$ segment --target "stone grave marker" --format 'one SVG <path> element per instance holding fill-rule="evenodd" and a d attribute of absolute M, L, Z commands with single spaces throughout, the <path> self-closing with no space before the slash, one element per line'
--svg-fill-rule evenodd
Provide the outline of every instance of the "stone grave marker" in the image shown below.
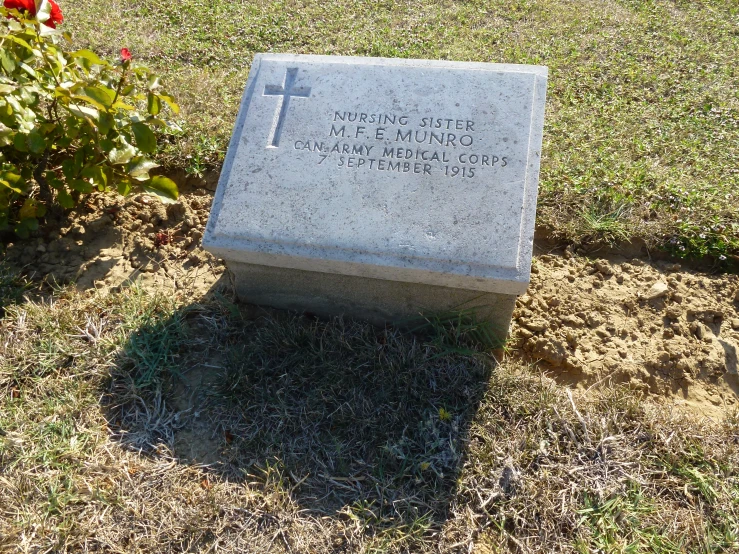
<path fill-rule="evenodd" d="M 546 67 L 417 60 L 273 54 L 259 54 L 254 59 L 203 240 L 204 248 L 224 259 L 234 275 L 239 296 L 248 302 L 327 315 L 342 314 L 376 322 L 405 321 L 419 314 L 474 308 L 480 316 L 491 321 L 501 337 L 506 336 L 516 297 L 527 289 L 530 273 L 547 76 Z"/>

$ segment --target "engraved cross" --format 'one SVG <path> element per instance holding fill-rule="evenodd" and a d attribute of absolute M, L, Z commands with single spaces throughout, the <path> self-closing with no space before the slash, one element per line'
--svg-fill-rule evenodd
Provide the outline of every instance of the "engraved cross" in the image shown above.
<path fill-rule="evenodd" d="M 268 147 L 275 148 L 279 147 L 280 136 L 291 97 L 310 97 L 311 87 L 293 87 L 297 74 L 299 68 L 287 68 L 283 85 L 265 85 L 263 96 L 277 96 L 279 97 L 268 142 Z"/>

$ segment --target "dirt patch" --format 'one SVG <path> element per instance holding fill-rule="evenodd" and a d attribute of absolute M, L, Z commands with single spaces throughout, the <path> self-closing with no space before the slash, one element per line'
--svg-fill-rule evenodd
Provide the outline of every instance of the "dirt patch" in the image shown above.
<path fill-rule="evenodd" d="M 512 329 L 512 348 L 562 382 L 586 388 L 606 383 L 624 383 L 648 395 L 663 397 L 705 415 L 718 417 L 738 405 L 737 348 L 739 344 L 739 279 L 734 275 L 714 276 L 682 269 L 679 264 L 622 258 L 600 259 L 545 255 L 535 258 L 531 284 L 527 294 L 519 299 Z"/>
<path fill-rule="evenodd" d="M 647 395 L 666 399 L 705 415 L 719 417 L 738 405 L 737 350 L 739 346 L 739 278 L 734 275 L 712 275 L 662 260 L 628 259 L 614 255 L 600 260 L 566 253 L 562 255 L 547 254 L 535 257 L 530 291 L 520 298 L 511 331 L 511 354 L 535 363 L 562 383 L 585 388 L 621 383 Z M 214 194 L 210 188 L 186 188 L 178 202 L 167 205 L 144 193 L 126 199 L 115 195 L 91 195 L 86 203 L 55 226 L 49 226 L 43 236 L 9 245 L 7 259 L 39 278 L 62 283 L 73 282 L 80 288 L 112 288 L 133 279 L 146 288 L 183 289 L 198 297 L 212 289 L 225 270 L 225 265 L 199 246 Z M 195 458 L 203 459 L 210 448 L 192 453 Z"/>
<path fill-rule="evenodd" d="M 92 194 L 86 202 L 62 220 L 47 226 L 44 235 L 27 241 L 19 241 L 8 246 L 6 256 L 11 264 L 22 267 L 33 277 L 64 284 L 74 282 L 80 288 L 111 288 L 132 280 L 137 280 L 146 288 L 170 288 L 191 290 L 196 293 L 208 291 L 225 270 L 222 263 L 199 246 L 212 201 L 212 192 L 204 189 L 196 189 L 183 194 L 176 203 L 166 205 L 151 195 L 140 194 L 125 198 L 111 194 Z"/>

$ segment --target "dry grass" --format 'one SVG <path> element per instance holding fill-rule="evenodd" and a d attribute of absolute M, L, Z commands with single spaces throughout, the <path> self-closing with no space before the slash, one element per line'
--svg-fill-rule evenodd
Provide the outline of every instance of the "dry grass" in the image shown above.
<path fill-rule="evenodd" d="M 698 421 L 642 403 L 624 388 L 574 394 L 511 360 L 497 367 L 492 358 L 449 333 L 434 332 L 424 337 L 337 320 L 327 322 L 238 306 L 221 294 L 194 304 L 186 292 L 156 296 L 133 287 L 108 296 L 62 288 L 44 299 L 9 304 L 0 326 L 0 551 L 7 552 L 479 552 L 721 552 L 739 548 L 739 421 L 733 417 L 721 422 Z"/>

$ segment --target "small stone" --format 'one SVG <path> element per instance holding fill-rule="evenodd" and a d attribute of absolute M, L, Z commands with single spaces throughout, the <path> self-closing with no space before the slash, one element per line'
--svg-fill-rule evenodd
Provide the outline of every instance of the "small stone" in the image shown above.
<path fill-rule="evenodd" d="M 697 321 L 693 321 L 690 326 L 690 329 L 694 336 L 700 340 L 704 338 L 705 334 L 705 329 L 704 325 Z"/>
<path fill-rule="evenodd" d="M 682 309 L 676 306 L 672 306 L 666 310 L 666 315 L 669 319 L 676 320 L 680 318 L 683 312 Z"/>
<path fill-rule="evenodd" d="M 45 253 L 47 250 L 46 246 L 42 244 L 41 244 L 36 248 L 37 252 L 41 253 Z"/>
<path fill-rule="evenodd" d="M 646 298 L 649 300 L 657 299 L 665 296 L 669 289 L 668 284 L 662 281 L 656 281 L 652 286 L 646 294 Z"/>
<path fill-rule="evenodd" d="M 594 265 L 596 270 L 602 274 L 607 276 L 612 275 L 614 272 L 610 265 L 606 261 L 602 260 L 597 260 Z"/>
<path fill-rule="evenodd" d="M 528 329 L 521 327 L 523 328 L 519 328 L 518 333 L 522 338 L 527 339 L 531 338 L 534 334 L 530 331 Z"/>
<path fill-rule="evenodd" d="M 568 315 L 561 318 L 561 322 L 566 325 L 577 328 L 582 327 L 583 323 L 582 319 L 579 318 L 573 315 Z"/>
<path fill-rule="evenodd" d="M 604 320 L 600 314 L 596 312 L 593 312 L 588 315 L 586 319 L 588 324 L 592 328 L 596 328 L 603 324 Z"/>
<path fill-rule="evenodd" d="M 730 323 L 733 330 L 739 330 L 739 318 L 733 318 Z"/>
<path fill-rule="evenodd" d="M 543 331 L 549 327 L 548 322 L 542 319 L 537 319 L 529 321 L 521 322 L 522 325 L 531 331 L 535 332 L 539 332 Z"/>
<path fill-rule="evenodd" d="M 518 301 L 521 305 L 528 306 L 533 302 L 533 298 L 530 296 L 526 294 L 523 295 L 518 298 Z"/>

